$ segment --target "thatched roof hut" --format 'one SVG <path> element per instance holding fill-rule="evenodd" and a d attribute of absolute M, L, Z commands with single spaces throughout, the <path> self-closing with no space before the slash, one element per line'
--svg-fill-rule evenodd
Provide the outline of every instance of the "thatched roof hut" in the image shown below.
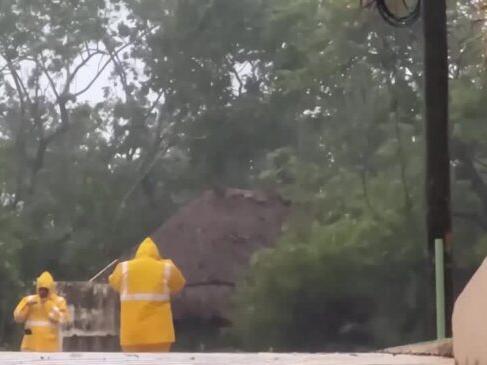
<path fill-rule="evenodd" d="M 210 190 L 205 192 L 198 198 L 190 202 L 151 235 L 165 257 L 171 258 L 180 267 L 187 279 L 187 286 L 175 304 L 175 318 L 225 319 L 230 296 L 238 279 L 246 272 L 252 254 L 259 249 L 273 245 L 277 240 L 289 210 L 287 205 L 279 196 L 262 192 L 236 189 L 227 189 L 220 192 Z"/>

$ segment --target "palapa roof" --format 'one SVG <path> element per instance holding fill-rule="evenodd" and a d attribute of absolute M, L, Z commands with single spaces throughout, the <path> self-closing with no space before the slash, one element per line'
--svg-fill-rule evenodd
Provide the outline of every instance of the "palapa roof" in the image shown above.
<path fill-rule="evenodd" d="M 174 307 L 175 318 L 225 319 L 236 282 L 246 273 L 252 255 L 259 249 L 272 246 L 277 240 L 289 211 L 288 205 L 278 195 L 264 192 L 236 189 L 225 189 L 221 191 L 207 190 L 200 197 L 188 203 L 150 236 L 157 243 L 163 256 L 172 259 L 181 270 L 187 279 L 187 287 L 175 300 Z"/>

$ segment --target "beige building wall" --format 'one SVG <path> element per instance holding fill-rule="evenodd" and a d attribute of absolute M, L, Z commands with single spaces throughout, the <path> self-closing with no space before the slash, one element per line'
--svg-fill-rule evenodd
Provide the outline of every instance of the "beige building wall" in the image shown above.
<path fill-rule="evenodd" d="M 461 365 L 487 365 L 487 258 L 474 275 L 456 301 L 454 308 L 452 323 L 453 337 L 453 348 L 456 364 Z"/>

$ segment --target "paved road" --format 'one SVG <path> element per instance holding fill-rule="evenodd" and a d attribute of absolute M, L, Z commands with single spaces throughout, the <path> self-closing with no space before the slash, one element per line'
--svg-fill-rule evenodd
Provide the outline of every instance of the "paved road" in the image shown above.
<path fill-rule="evenodd" d="M 453 359 L 404 355 L 374 354 L 184 354 L 180 353 L 162 354 L 132 354 L 110 353 L 71 353 L 49 354 L 34 354 L 14 352 L 0 352 L 0 365 L 111 365 L 454 365 Z"/>

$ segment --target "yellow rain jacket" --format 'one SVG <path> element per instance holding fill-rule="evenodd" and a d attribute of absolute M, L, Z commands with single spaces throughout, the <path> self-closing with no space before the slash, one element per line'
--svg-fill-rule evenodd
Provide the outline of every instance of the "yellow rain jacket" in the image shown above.
<path fill-rule="evenodd" d="M 175 342 L 175 335 L 170 300 L 170 295 L 182 290 L 186 282 L 180 271 L 171 260 L 162 259 L 157 247 L 151 238 L 146 238 L 140 245 L 133 260 L 119 263 L 109 278 L 109 283 L 120 295 L 121 306 L 120 341 L 122 348 L 135 348 L 139 346 L 146 346 L 154 348 L 161 347 Z"/>
<path fill-rule="evenodd" d="M 49 291 L 49 296 L 42 300 L 38 294 L 27 296 L 22 299 L 17 306 L 14 312 L 14 318 L 17 323 L 24 323 L 25 334 L 22 341 L 21 348 L 22 351 L 49 352 L 55 352 L 62 351 L 62 344 L 61 327 L 63 323 L 67 322 L 69 318 L 66 301 L 63 297 L 57 295 L 54 280 L 50 273 L 44 271 L 37 279 L 37 294 L 41 288 L 47 288 Z"/>

